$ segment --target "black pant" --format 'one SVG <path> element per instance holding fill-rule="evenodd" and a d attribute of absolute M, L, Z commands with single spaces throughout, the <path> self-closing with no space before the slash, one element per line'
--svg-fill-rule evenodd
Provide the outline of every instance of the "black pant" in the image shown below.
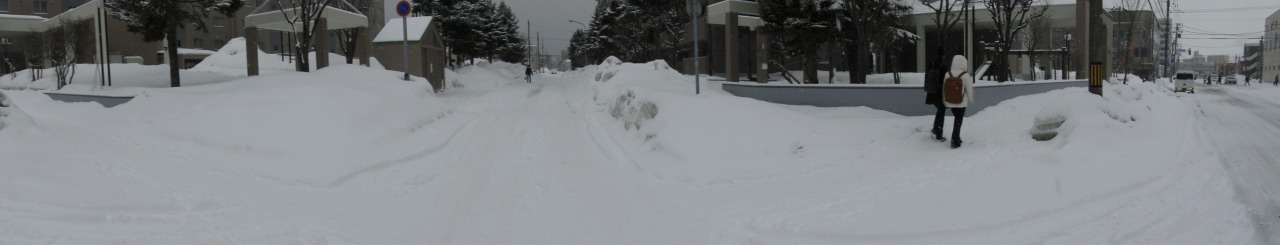
<path fill-rule="evenodd" d="M 942 130 L 945 113 L 945 107 L 941 98 L 941 93 L 929 93 L 930 98 L 928 98 L 929 102 L 936 108 L 936 112 L 932 127 L 932 131 L 937 136 L 942 137 Z"/>
<path fill-rule="evenodd" d="M 951 108 L 952 115 L 955 117 L 954 122 L 952 134 L 952 139 L 951 137 L 952 142 L 961 142 L 960 137 L 961 126 L 963 122 L 965 115 L 966 108 Z"/>

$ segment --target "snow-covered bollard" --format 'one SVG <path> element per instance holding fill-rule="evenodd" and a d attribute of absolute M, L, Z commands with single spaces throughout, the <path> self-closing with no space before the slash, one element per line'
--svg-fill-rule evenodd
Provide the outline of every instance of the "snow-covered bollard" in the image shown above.
<path fill-rule="evenodd" d="M 1069 134 L 1080 122 L 1078 121 L 1089 119 L 1101 114 L 1106 114 L 1102 104 L 1106 101 L 1102 97 L 1091 94 L 1083 93 L 1072 93 L 1065 94 L 1054 99 L 1054 103 L 1047 104 L 1037 113 L 1032 126 L 1029 132 L 1032 138 L 1039 141 L 1046 141 L 1051 140 L 1060 135 Z"/>
<path fill-rule="evenodd" d="M 33 123 L 29 116 L 22 111 L 2 92 L 0 92 L 0 131 L 8 127 L 22 123 L 30 124 Z"/>
<path fill-rule="evenodd" d="M 1046 141 L 1051 140 L 1059 134 L 1058 129 L 1067 121 L 1067 115 L 1064 113 L 1058 113 L 1066 110 L 1042 110 L 1037 116 L 1034 121 L 1034 124 L 1030 132 L 1032 138 L 1038 141 Z M 1052 104 L 1056 106 L 1060 104 Z M 1050 108 L 1046 105 L 1046 109 Z"/>

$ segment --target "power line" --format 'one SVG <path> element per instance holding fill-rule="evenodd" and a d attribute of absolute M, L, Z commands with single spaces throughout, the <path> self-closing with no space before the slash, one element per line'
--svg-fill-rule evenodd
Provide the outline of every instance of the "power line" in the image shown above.
<path fill-rule="evenodd" d="M 1248 38 L 1232 38 L 1212 37 L 1208 37 L 1192 38 L 1185 37 L 1179 39 L 1192 40 L 1231 40 L 1252 39 L 1263 39 L 1261 38 L 1252 37 Z"/>
<path fill-rule="evenodd" d="M 1280 7 L 1280 5 L 1271 5 L 1269 6 L 1241 7 L 1222 8 L 1210 9 L 1177 10 L 1176 13 L 1210 13 L 1233 12 L 1254 11 L 1265 10 L 1270 11 Z"/>

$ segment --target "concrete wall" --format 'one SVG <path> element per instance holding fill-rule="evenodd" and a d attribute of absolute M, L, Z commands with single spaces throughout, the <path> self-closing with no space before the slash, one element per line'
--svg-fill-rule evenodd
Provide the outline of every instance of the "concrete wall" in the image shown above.
<path fill-rule="evenodd" d="M 774 103 L 794 105 L 805 105 L 821 107 L 850 107 L 863 106 L 907 116 L 921 116 L 935 113 L 933 106 L 924 104 L 926 94 L 919 85 L 806 85 L 739 83 L 722 83 L 722 89 L 737 96 L 751 98 Z M 1088 80 L 1074 80 L 1070 81 L 1038 82 L 1024 82 L 997 84 L 984 84 L 975 86 L 975 103 L 968 107 L 967 114 L 972 115 L 987 107 L 995 105 L 1005 100 L 1025 95 L 1036 94 L 1069 87 L 1088 87 Z"/>

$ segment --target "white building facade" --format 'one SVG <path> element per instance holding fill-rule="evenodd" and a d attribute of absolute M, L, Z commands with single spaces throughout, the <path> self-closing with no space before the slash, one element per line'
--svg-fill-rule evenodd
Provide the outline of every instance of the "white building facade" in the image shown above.
<path fill-rule="evenodd" d="M 1263 39 L 1263 57 L 1262 62 L 1263 66 L 1262 71 L 1262 80 L 1268 82 L 1277 82 L 1276 79 L 1280 79 L 1280 9 L 1266 18 L 1265 27 L 1266 33 Z"/>

